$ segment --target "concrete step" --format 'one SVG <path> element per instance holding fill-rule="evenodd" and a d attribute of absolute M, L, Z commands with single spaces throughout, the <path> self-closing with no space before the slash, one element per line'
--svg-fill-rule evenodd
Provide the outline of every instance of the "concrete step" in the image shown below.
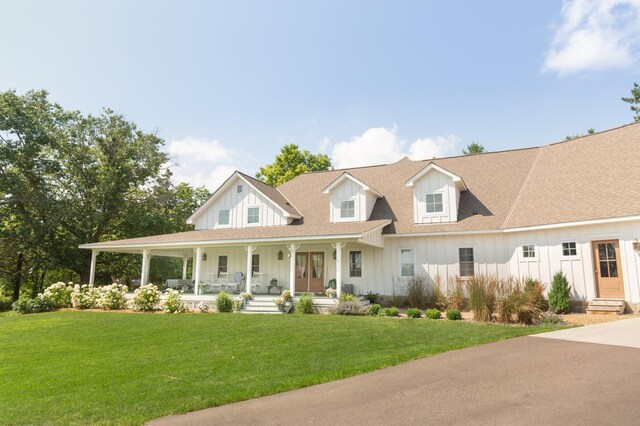
<path fill-rule="evenodd" d="M 620 299 L 604 299 L 598 298 L 592 300 L 588 302 L 590 305 L 609 306 L 623 306 L 625 305 L 625 301 Z"/>
<path fill-rule="evenodd" d="M 589 314 L 611 314 L 616 315 L 624 313 L 626 305 L 624 300 L 614 299 L 601 299 L 588 300 L 586 312 Z"/>
<path fill-rule="evenodd" d="M 273 300 L 267 301 L 262 301 L 250 300 L 245 303 L 246 306 L 275 306 L 275 304 Z"/>
<path fill-rule="evenodd" d="M 241 313 L 244 314 L 282 314 L 282 312 L 278 310 L 279 311 L 250 311 L 242 310 Z"/>

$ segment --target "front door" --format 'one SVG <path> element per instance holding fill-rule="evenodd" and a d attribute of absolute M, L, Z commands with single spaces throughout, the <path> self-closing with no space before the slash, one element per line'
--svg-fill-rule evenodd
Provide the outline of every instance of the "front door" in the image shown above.
<path fill-rule="evenodd" d="M 296 293 L 306 293 L 304 292 L 321 293 L 324 291 L 324 253 L 320 252 L 300 252 L 296 254 L 296 272 L 295 289 Z"/>
<path fill-rule="evenodd" d="M 604 241 L 596 241 L 592 242 L 593 255 L 595 267 L 595 274 L 598 297 L 605 298 L 620 298 L 624 297 L 624 293 L 620 255 L 619 244 L 618 240 L 608 240 Z"/>

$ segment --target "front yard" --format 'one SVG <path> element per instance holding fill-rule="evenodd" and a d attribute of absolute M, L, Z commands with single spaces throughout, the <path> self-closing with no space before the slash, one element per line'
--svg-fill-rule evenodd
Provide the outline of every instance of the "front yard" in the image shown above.
<path fill-rule="evenodd" d="M 207 314 L 166 315 L 105 312 L 62 311 L 42 314 L 0 316 L 0 412 L 5 424 L 140 424 L 149 419 L 233 402 L 311 385 L 346 377 L 446 351 L 561 328 L 556 326 L 538 326 L 528 327 L 446 321 L 334 316 Z"/>

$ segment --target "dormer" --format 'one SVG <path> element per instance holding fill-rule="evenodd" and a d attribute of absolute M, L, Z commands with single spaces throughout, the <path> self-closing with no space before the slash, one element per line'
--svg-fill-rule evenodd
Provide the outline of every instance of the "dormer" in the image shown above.
<path fill-rule="evenodd" d="M 322 193 L 330 195 L 330 223 L 358 221 L 366 221 L 369 217 L 377 199 L 384 196 L 368 185 L 347 172 L 344 172 L 328 186 L 323 191 Z"/>
<path fill-rule="evenodd" d="M 298 211 L 282 194 L 279 190 L 262 182 L 236 171 L 223 183 L 201 207 L 187 220 L 187 224 L 194 224 L 196 230 L 207 229 L 240 228 L 288 225 L 294 220 L 302 217 Z"/>
<path fill-rule="evenodd" d="M 413 188 L 414 214 L 414 223 L 421 224 L 457 222 L 460 196 L 460 192 L 468 190 L 461 177 L 431 162 L 425 167 L 404 183 L 405 185 Z"/>

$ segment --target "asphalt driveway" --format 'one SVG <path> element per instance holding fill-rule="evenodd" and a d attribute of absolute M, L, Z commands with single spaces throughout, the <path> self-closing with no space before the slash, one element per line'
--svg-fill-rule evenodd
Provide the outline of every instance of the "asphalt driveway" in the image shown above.
<path fill-rule="evenodd" d="M 640 319 L 613 322 L 617 327 L 591 326 L 553 333 L 565 333 L 565 338 L 548 332 L 545 337 L 526 337 L 445 353 L 351 378 L 284 393 L 153 421 L 152 425 L 264 424 L 268 425 L 289 424 L 389 425 L 409 423 L 443 425 L 467 424 L 472 425 L 525 425 L 542 424 L 585 425 L 611 423 L 632 425 L 640 423 L 640 349 L 628 346 L 565 340 L 580 335 L 591 335 L 591 341 L 613 333 L 633 341 L 628 335 L 640 335 Z"/>

